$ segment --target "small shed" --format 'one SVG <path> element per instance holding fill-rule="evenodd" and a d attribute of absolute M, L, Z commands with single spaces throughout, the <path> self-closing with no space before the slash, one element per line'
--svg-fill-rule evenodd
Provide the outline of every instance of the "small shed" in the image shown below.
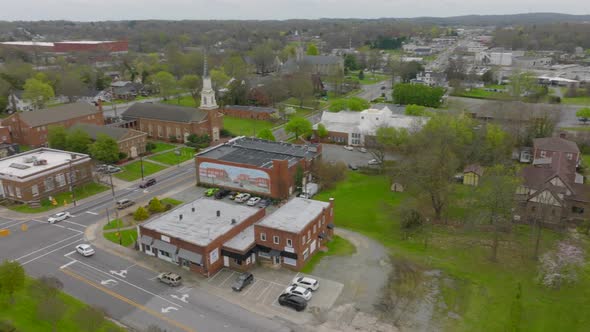
<path fill-rule="evenodd" d="M 467 166 L 466 166 L 463 172 L 463 184 L 468 185 L 476 186 L 479 184 L 479 180 L 482 175 L 483 175 L 484 169 L 480 165 L 476 164 L 472 164 Z"/>
<path fill-rule="evenodd" d="M 394 192 L 404 192 L 404 186 L 400 182 L 394 181 L 393 182 L 391 186 L 391 191 Z"/>

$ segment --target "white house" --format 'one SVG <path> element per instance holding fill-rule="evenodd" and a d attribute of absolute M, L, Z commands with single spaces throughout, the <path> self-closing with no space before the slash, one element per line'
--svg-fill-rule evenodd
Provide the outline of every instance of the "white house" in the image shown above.
<path fill-rule="evenodd" d="M 16 90 L 11 93 L 8 98 L 8 104 L 6 109 L 8 110 L 25 111 L 30 111 L 34 110 L 34 107 L 31 102 L 24 100 L 22 96 L 24 91 L 20 90 Z"/>
<path fill-rule="evenodd" d="M 446 86 L 446 78 L 444 73 L 435 72 L 431 70 L 425 70 L 427 71 L 419 72 L 416 76 L 416 78 L 411 80 L 411 83 L 417 84 L 421 84 L 431 86 Z"/>
<path fill-rule="evenodd" d="M 428 118 L 402 115 L 393 113 L 388 107 L 381 109 L 367 109 L 361 112 L 347 111 L 341 111 L 336 113 L 327 111 L 323 112 L 319 124 L 314 125 L 314 130 L 317 130 L 318 125 L 323 124 L 326 128 L 328 132 L 328 136 L 324 140 L 328 142 L 339 143 L 356 146 L 361 146 L 365 145 L 367 137 L 375 136 L 378 128 L 383 127 L 405 128 L 411 131 L 418 130 L 427 122 Z"/>

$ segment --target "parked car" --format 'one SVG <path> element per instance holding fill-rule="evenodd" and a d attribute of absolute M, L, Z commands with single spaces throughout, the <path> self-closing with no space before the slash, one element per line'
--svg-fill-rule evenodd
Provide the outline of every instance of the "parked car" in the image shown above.
<path fill-rule="evenodd" d="M 261 208 L 265 208 L 269 206 L 270 204 L 271 206 L 271 201 L 267 199 L 263 199 L 259 202 L 258 206 Z"/>
<path fill-rule="evenodd" d="M 182 282 L 182 277 L 174 273 L 170 272 L 163 272 L 165 273 L 161 273 L 157 276 L 158 280 L 168 285 L 173 286 L 179 286 Z"/>
<path fill-rule="evenodd" d="M 135 204 L 135 202 L 129 199 L 122 199 L 118 201 L 117 200 L 116 205 L 117 209 L 123 209 L 131 206 Z"/>
<path fill-rule="evenodd" d="M 363 153 L 367 153 L 367 149 L 362 147 L 358 149 L 360 150 L 359 151 Z"/>
<path fill-rule="evenodd" d="M 240 194 L 239 192 L 231 191 L 228 196 L 229 196 L 230 201 L 231 200 L 234 200 L 236 197 L 237 196 Z"/>
<path fill-rule="evenodd" d="M 315 279 L 308 277 L 295 277 L 292 282 L 293 286 L 298 286 L 303 288 L 307 288 L 309 290 L 314 291 L 318 289 L 319 287 L 319 281 Z"/>
<path fill-rule="evenodd" d="M 243 194 L 239 194 L 235 199 L 236 202 L 240 203 L 244 203 L 244 202 L 248 201 L 251 196 L 249 193 L 241 193 Z"/>
<path fill-rule="evenodd" d="M 355 164 L 349 163 L 348 166 L 348 168 L 354 171 L 358 170 L 358 168 Z"/>
<path fill-rule="evenodd" d="M 254 197 L 250 198 L 247 202 L 247 205 L 250 206 L 256 206 L 259 202 L 262 199 L 259 197 Z"/>
<path fill-rule="evenodd" d="M 142 188 L 146 188 L 152 186 L 156 184 L 156 179 L 152 178 L 147 180 L 146 180 L 141 183 L 139 187 Z"/>
<path fill-rule="evenodd" d="M 230 193 L 230 191 L 226 189 L 222 189 L 218 191 L 214 194 L 215 199 L 221 199 L 229 195 Z"/>
<path fill-rule="evenodd" d="M 205 196 L 210 197 L 216 194 L 219 190 L 219 188 L 208 188 L 205 192 Z"/>
<path fill-rule="evenodd" d="M 71 217 L 70 213 L 68 212 L 60 212 L 48 218 L 48 222 L 51 224 L 65 220 Z"/>
<path fill-rule="evenodd" d="M 76 247 L 76 251 L 82 255 L 82 256 L 87 257 L 92 256 L 95 252 L 93 248 L 90 245 L 86 244 L 81 244 L 77 246 Z"/>
<path fill-rule="evenodd" d="M 309 289 L 297 286 L 288 286 L 283 293 L 284 294 L 290 294 L 298 296 L 308 301 L 312 298 L 312 293 Z"/>
<path fill-rule="evenodd" d="M 304 299 L 296 295 L 288 294 L 281 294 L 278 299 L 279 304 L 282 306 L 286 306 L 294 309 L 295 310 L 299 312 L 305 310 L 305 309 L 307 305 L 307 301 Z"/>
<path fill-rule="evenodd" d="M 247 272 L 238 276 L 238 277 L 233 284 L 232 287 L 233 290 L 239 292 L 243 290 L 243 289 L 254 281 L 254 278 L 252 273 Z"/>
<path fill-rule="evenodd" d="M 116 173 L 122 171 L 122 169 L 121 168 L 116 166 L 108 165 L 106 168 L 106 172 L 109 173 Z"/>
<path fill-rule="evenodd" d="M 108 166 L 107 164 L 101 164 L 96 166 L 96 171 L 99 172 L 105 172 Z"/>
<path fill-rule="evenodd" d="M 344 150 L 345 149 L 349 151 L 353 151 L 355 149 L 351 146 L 344 146 Z"/>
<path fill-rule="evenodd" d="M 368 164 L 371 165 L 378 165 L 381 163 L 376 159 L 372 159 L 368 161 Z"/>

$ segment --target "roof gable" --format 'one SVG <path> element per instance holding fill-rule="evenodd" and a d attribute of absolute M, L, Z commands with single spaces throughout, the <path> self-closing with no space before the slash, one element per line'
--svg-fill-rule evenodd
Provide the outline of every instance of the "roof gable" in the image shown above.
<path fill-rule="evenodd" d="M 546 137 L 544 138 L 537 138 L 533 140 L 533 144 L 535 149 L 563 152 L 572 153 L 581 153 L 576 143 L 572 141 L 559 137 Z"/>
<path fill-rule="evenodd" d="M 151 119 L 174 122 L 184 122 L 182 123 L 199 122 L 205 120 L 208 114 L 207 111 L 202 110 L 190 107 L 179 106 L 155 103 L 135 103 L 123 113 L 123 118 L 142 118 Z"/>
<path fill-rule="evenodd" d="M 32 127 L 34 127 L 56 123 L 76 118 L 100 113 L 94 105 L 87 103 L 78 102 L 80 103 L 72 103 L 35 111 L 23 112 L 18 115 L 20 119 Z"/>

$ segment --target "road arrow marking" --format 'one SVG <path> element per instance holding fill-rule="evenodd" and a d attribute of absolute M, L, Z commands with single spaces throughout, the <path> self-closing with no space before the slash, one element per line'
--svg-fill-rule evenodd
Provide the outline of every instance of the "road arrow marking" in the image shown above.
<path fill-rule="evenodd" d="M 118 284 L 119 283 L 115 280 L 111 279 L 106 279 L 108 280 L 103 280 L 101 281 L 101 285 L 108 285 L 112 284 L 113 286 Z"/>
<path fill-rule="evenodd" d="M 161 313 L 169 313 L 171 311 L 176 311 L 179 309 L 175 307 L 166 307 L 161 309 Z"/>
<path fill-rule="evenodd" d="M 122 278 L 126 278 L 127 272 L 127 270 L 122 270 L 118 272 L 116 271 L 110 270 L 109 272 L 114 275 L 116 275 Z"/>
<path fill-rule="evenodd" d="M 171 294 L 170 296 L 185 303 L 188 303 L 188 300 L 187 300 L 189 296 L 189 294 L 183 294 L 182 296 L 178 296 L 174 294 Z"/>

